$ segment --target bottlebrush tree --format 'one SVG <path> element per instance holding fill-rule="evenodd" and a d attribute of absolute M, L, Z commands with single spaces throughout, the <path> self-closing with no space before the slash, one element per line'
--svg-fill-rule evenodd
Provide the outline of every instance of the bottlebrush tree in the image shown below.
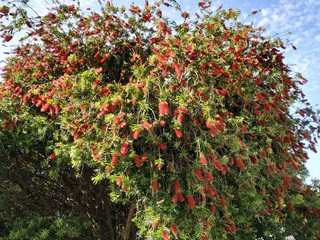
<path fill-rule="evenodd" d="M 219 9 L 211 12 L 210 1 L 198 2 L 199 12 L 194 16 L 181 10 L 176 2 L 148 4 L 147 0 L 144 6 L 115 7 L 111 2 L 100 2 L 101 11 L 81 11 L 78 6 L 61 4 L 44 16 L 32 18 L 8 6 L 0 7 L 1 17 L 9 19 L 9 23 L 1 28 L 3 42 L 9 42 L 16 31 L 25 28 L 26 34 L 7 60 L 3 70 L 0 94 L 2 156 L 8 161 L 0 174 L 17 173 L 17 166 L 23 163 L 23 169 L 32 173 L 25 177 L 33 184 L 25 186 L 11 178 L 15 191 L 29 190 L 34 201 L 47 205 L 48 211 L 42 212 L 25 203 L 22 209 L 50 219 L 75 217 L 74 225 L 82 218 L 87 225 L 77 228 L 78 234 L 62 236 L 71 238 L 88 236 L 107 239 L 134 239 L 139 237 L 149 239 L 191 239 L 280 238 L 290 235 L 306 239 L 317 235 L 315 228 L 319 225 L 320 203 L 318 190 L 302 183 L 308 149 L 315 151 L 316 138 L 319 134 L 319 116 L 307 101 L 299 86 L 307 82 L 301 75 L 293 73 L 283 61 L 283 52 L 286 47 L 282 39 L 265 37 L 262 29 L 238 21 L 239 11 Z M 166 7 L 176 8 L 182 14 L 176 21 L 163 17 L 162 12 Z M 1 221 L 11 226 L 5 219 L 15 221 L 20 212 L 5 210 Z M 36 173 L 54 182 L 60 183 L 59 187 L 35 179 Z M 50 202 L 52 191 L 63 192 L 53 207 Z M 45 224 L 49 233 L 46 238 L 61 236 Z M 6 232 L 12 237 L 16 232 L 13 227 Z M 14 141 L 5 140 L 9 136 L 15 136 Z"/>

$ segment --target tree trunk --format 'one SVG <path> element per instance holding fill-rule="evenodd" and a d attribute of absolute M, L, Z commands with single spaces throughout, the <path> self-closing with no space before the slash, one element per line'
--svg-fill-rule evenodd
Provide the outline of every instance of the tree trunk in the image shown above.
<path fill-rule="evenodd" d="M 136 203 L 135 200 L 133 200 L 130 206 L 129 212 L 128 215 L 126 222 L 124 237 L 125 240 L 130 240 L 131 234 L 132 236 L 132 230 L 133 224 L 132 220 L 134 216 L 135 212 L 135 207 Z"/>

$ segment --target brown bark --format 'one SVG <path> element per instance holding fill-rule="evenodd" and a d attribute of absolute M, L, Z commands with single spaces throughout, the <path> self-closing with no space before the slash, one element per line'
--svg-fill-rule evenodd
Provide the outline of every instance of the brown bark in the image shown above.
<path fill-rule="evenodd" d="M 134 216 L 135 212 L 135 208 L 136 202 L 133 200 L 130 206 L 129 212 L 127 217 L 125 229 L 124 235 L 124 239 L 126 240 L 130 240 L 130 238 L 132 231 L 132 226 L 133 224 L 132 220 Z"/>

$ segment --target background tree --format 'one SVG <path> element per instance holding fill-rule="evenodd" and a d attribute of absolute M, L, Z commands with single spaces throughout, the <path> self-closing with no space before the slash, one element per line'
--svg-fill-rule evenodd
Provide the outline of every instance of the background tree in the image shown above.
<path fill-rule="evenodd" d="M 110 2 L 101 2 L 101 12 L 81 11 L 77 5 L 59 5 L 44 16 L 31 18 L 21 8 L 15 9 L 8 5 L 0 9 L 1 17 L 10 19 L 1 29 L 3 41 L 8 43 L 16 31 L 26 28 L 25 36 L 6 62 L 0 87 L 1 135 L 1 200 L 0 204 L 3 236 L 10 239 L 34 238 L 123 239 L 145 238 L 150 239 L 219 239 L 248 238 L 280 239 L 290 235 L 300 238 L 309 239 L 317 237 L 314 229 L 319 225 L 319 194 L 317 188 L 304 185 L 301 180 L 307 158 L 306 149 L 315 149 L 316 137 L 319 132 L 319 120 L 298 86 L 306 81 L 300 74 L 294 75 L 283 62 L 282 49 L 286 48 L 282 40 L 263 37 L 263 29 L 237 21 L 239 11 L 233 9 L 210 12 L 210 1 L 198 2 L 200 13 L 193 18 L 181 10 L 181 22 L 164 18 L 161 11 L 166 7 L 180 7 L 174 1 L 167 3 L 146 4 L 142 6 L 116 7 Z"/>

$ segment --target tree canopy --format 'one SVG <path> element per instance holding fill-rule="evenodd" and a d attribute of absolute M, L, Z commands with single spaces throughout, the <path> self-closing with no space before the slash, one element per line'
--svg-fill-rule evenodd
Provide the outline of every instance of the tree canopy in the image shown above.
<path fill-rule="evenodd" d="M 284 239 L 287 235 L 301 239 L 319 238 L 319 217 L 320 211 L 319 188 L 303 184 L 308 148 L 316 152 L 315 145 L 320 132 L 318 112 L 308 103 L 300 87 L 307 80 L 292 71 L 283 61 L 283 52 L 290 45 L 281 39 L 264 36 L 263 28 L 238 21 L 239 10 L 212 9 L 209 1 L 198 2 L 198 14 L 185 13 L 176 1 L 147 3 L 143 6 L 118 7 L 107 1 L 100 1 L 101 11 L 83 10 L 77 5 L 59 4 L 43 16 L 30 17 L 23 7 L 8 3 L 0 8 L 2 23 L 0 31 L 4 43 L 10 42 L 15 33 L 25 31 L 24 36 L 6 61 L 0 85 L 0 192 L 0 237 L 7 239 L 257 239 Z M 167 19 L 162 12 L 173 7 L 182 14 L 175 19 Z"/>

